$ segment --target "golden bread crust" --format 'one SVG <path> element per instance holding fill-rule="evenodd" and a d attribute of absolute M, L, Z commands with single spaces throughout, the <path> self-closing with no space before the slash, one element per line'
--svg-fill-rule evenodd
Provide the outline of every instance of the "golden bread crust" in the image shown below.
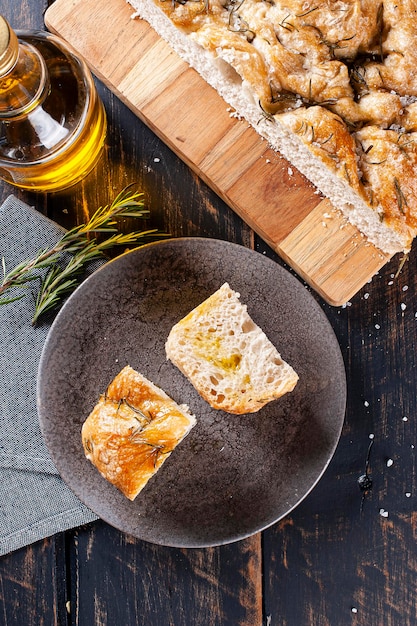
<path fill-rule="evenodd" d="M 409 248 L 417 232 L 417 197 L 414 191 L 416 171 L 413 145 L 417 128 L 417 2 L 409 0 L 399 3 L 392 0 L 347 0 L 341 1 L 319 0 L 312 2 L 301 0 L 185 0 L 181 2 L 153 0 L 175 25 L 195 42 L 234 68 L 260 108 L 260 114 L 294 131 L 294 117 L 305 120 L 312 130 L 313 141 L 297 132 L 299 138 L 322 164 L 344 179 L 359 196 L 368 210 L 375 211 L 381 222 L 399 235 L 405 249 Z M 374 153 L 385 159 L 385 166 L 378 171 L 369 155 L 371 135 L 375 140 Z M 396 143 L 403 149 L 408 162 L 397 157 Z M 331 134 L 332 140 L 320 145 Z"/>
<path fill-rule="evenodd" d="M 195 423 L 195 418 L 188 413 L 184 407 L 179 407 L 173 400 L 128 365 L 113 380 L 84 423 L 82 429 L 82 439 L 85 455 L 97 468 L 102 475 L 133 501 L 150 479 L 154 475 Z"/>

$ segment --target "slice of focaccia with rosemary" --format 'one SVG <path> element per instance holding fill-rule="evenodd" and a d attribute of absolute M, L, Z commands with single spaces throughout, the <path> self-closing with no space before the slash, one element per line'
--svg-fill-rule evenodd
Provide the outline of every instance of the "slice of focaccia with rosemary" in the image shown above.
<path fill-rule="evenodd" d="M 195 417 L 191 415 L 185 405 L 178 405 L 162 390 L 128 365 L 113 380 L 82 426 L 82 439 L 85 455 L 108 481 L 113 484 L 130 500 L 134 500 L 150 479 L 167 459 L 196 423 Z"/>
<path fill-rule="evenodd" d="M 417 168 L 417 8 L 415 1 L 343 0 L 184 0 L 128 0 L 139 16 L 147 20 L 164 39 L 221 94 L 224 99 L 282 154 L 324 193 L 368 239 L 387 254 L 408 250 L 417 232 L 417 196 L 415 192 Z"/>

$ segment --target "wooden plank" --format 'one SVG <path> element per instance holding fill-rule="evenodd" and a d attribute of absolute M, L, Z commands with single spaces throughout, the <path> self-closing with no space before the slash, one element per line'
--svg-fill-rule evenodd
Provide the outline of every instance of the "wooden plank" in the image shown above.
<path fill-rule="evenodd" d="M 260 533 L 237 544 L 215 548 L 187 550 L 160 547 L 140 541 L 123 534 L 102 522 L 76 532 L 77 538 L 73 548 L 73 563 L 83 563 L 82 567 L 74 571 L 72 595 L 73 599 L 72 614 L 80 616 L 79 624 L 94 626 L 127 624 L 215 626 L 261 626 L 263 622 L 262 615 L 262 599 L 261 538 Z M 112 546 L 113 550 L 103 550 L 104 545 Z"/>
<path fill-rule="evenodd" d="M 5 625 L 20 624 L 27 626 L 38 626 L 42 623 L 57 626 L 67 623 L 66 590 L 65 535 L 61 533 L 51 538 L 46 539 L 2 557 L 0 563 L 0 623 Z"/>
<path fill-rule="evenodd" d="M 344 303 L 337 299 L 333 299 L 332 294 L 345 294 L 347 302 L 356 292 L 347 290 L 345 285 L 351 283 L 351 275 L 353 271 L 358 284 L 365 285 L 369 279 L 369 267 L 371 260 L 376 272 L 387 263 L 390 257 L 373 246 L 349 223 L 341 219 L 339 212 L 335 210 L 329 200 L 325 199 L 312 210 L 306 217 L 279 245 L 277 250 L 281 257 L 287 260 L 301 276 L 310 283 L 314 283 L 318 292 L 332 305 L 339 305 Z M 336 245 L 338 250 L 338 260 L 337 264 L 328 263 Z"/>
<path fill-rule="evenodd" d="M 280 156 L 268 148 L 267 144 L 245 121 L 234 118 L 223 99 L 193 70 L 177 56 L 166 42 L 162 41 L 146 22 L 132 18 L 133 9 L 123 0 L 107 0 L 105 10 L 93 0 L 57 0 L 46 12 L 45 21 L 49 29 L 65 38 L 84 56 L 97 76 L 188 165 L 252 228 L 328 302 L 334 305 L 342 305 L 357 293 L 390 258 L 365 241 L 356 228 L 346 225 L 342 215 L 322 199 L 313 186 Z M 332 214 L 332 228 L 323 228 L 323 210 Z"/>
<path fill-rule="evenodd" d="M 388 263 L 367 288 L 367 294 L 342 311 L 325 307 L 329 318 L 338 335 L 347 368 L 349 394 L 345 423 L 335 456 L 315 489 L 296 510 L 263 534 L 263 552 L 265 572 L 264 607 L 271 624 L 282 626 L 308 625 L 323 626 L 415 626 L 417 613 L 416 574 L 417 570 L 416 455 L 416 422 L 413 418 L 417 411 L 415 358 L 409 354 L 409 347 L 416 345 L 417 276 L 415 272 L 416 252 L 413 248 L 409 262 L 405 264 L 400 276 L 392 278 L 397 268 Z M 359 488 L 358 479 L 365 471 L 371 432 L 373 442 L 367 469 L 372 487 L 365 492 Z M 400 302 L 407 308 L 401 312 Z"/>

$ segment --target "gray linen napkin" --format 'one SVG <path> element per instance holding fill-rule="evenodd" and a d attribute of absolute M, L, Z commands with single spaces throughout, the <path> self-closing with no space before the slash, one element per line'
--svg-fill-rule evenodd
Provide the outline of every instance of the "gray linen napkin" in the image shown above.
<path fill-rule="evenodd" d="M 36 384 L 38 363 L 49 328 L 51 319 L 33 328 L 31 322 L 33 311 L 33 298 L 37 287 L 36 282 L 24 291 L 25 297 L 20 300 L 0 307 L 0 555 L 57 533 L 97 519 L 96 515 L 83 505 L 63 482 L 51 460 L 41 434 L 36 407 Z M 33 256 L 41 249 L 53 245 L 62 235 L 64 231 L 61 227 L 13 196 L 9 196 L 0 208 L 0 261 L 3 257 L 7 269 L 11 269 L 20 262 Z"/>

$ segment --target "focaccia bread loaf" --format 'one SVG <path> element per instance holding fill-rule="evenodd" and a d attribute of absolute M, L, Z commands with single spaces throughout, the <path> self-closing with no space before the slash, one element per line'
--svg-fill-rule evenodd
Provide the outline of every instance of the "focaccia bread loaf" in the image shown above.
<path fill-rule="evenodd" d="M 417 6 L 414 1 L 346 0 L 290 0 L 128 0 L 139 16 L 147 20 L 160 35 L 244 118 L 278 151 L 294 165 L 374 244 L 387 254 L 408 251 L 417 232 Z M 204 103 L 200 102 L 201 112 L 204 120 Z"/>
<path fill-rule="evenodd" d="M 298 380 L 298 376 L 291 366 L 286 363 L 263 331 L 252 319 L 247 311 L 247 306 L 241 303 L 238 294 L 226 283 L 181 320 L 171 329 L 166 344 L 166 355 L 190 381 L 199 393 L 213 408 L 239 414 L 256 412 L 266 404 L 293 390 Z"/>
<path fill-rule="evenodd" d="M 84 423 L 82 429 L 82 439 L 85 455 L 108 481 L 113 484 L 128 498 L 133 501 L 150 479 L 167 459 L 196 423 L 195 417 L 191 415 L 186 406 L 177 404 L 162 390 L 128 365 L 113 380 Z"/>

